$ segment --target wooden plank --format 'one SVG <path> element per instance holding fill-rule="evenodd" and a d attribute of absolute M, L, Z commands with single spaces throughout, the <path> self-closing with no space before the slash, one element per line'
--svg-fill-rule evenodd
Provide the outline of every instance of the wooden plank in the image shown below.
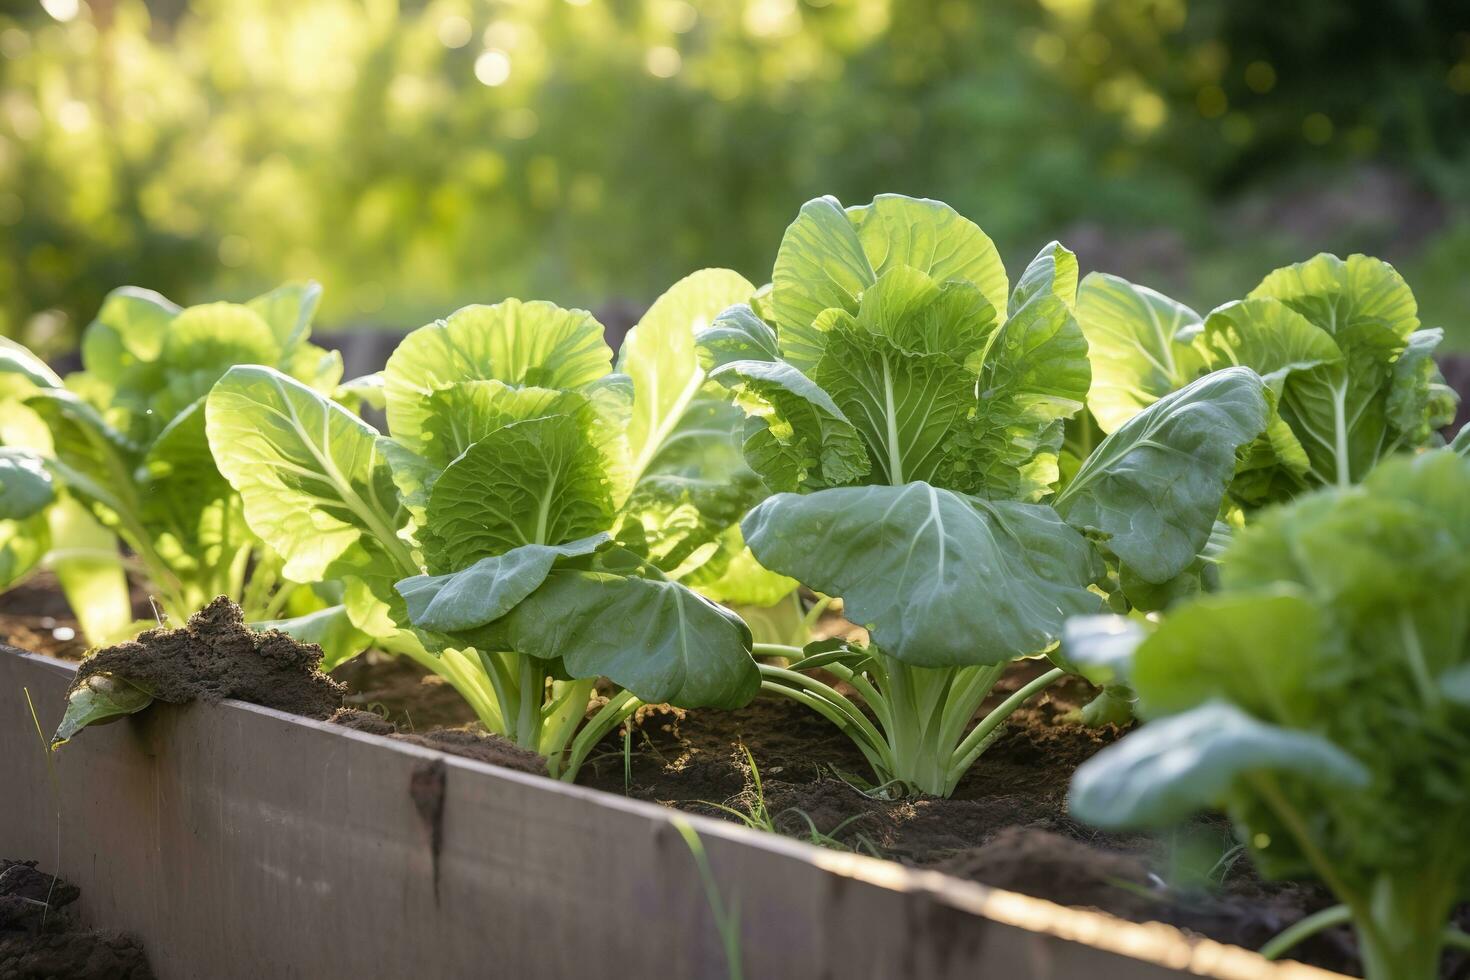
<path fill-rule="evenodd" d="M 726 977 L 720 937 L 688 846 L 665 808 L 515 772 L 233 701 L 216 706 L 155 706 L 138 717 L 89 731 L 48 758 L 32 719 L 27 690 L 44 732 L 54 730 L 73 668 L 35 655 L 0 650 L 0 856 L 37 859 L 83 888 L 82 909 L 92 922 L 139 934 L 160 977 L 280 978 L 441 977 L 589 978 L 605 976 Z M 1190 941 L 1164 925 L 1138 925 L 872 859 L 829 851 L 718 821 L 689 817 L 708 855 L 721 896 L 737 906 L 747 978 L 1064 978 L 1153 980 L 1186 975 L 1293 980 L 1336 976 L 1296 965 L 1272 966 L 1247 952 L 1207 941 Z M 436 860 L 431 829 L 409 792 L 415 776 L 430 786 L 442 776 L 441 847 Z"/>

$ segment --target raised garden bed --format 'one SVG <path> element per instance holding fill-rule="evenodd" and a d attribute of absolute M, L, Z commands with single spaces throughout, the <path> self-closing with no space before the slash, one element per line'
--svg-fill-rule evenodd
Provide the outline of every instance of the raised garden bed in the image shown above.
<path fill-rule="evenodd" d="M 603 792 L 537 777 L 238 702 L 152 709 L 123 723 L 92 731 L 47 761 L 29 706 L 45 731 L 56 724 L 73 667 L 8 647 L 0 658 L 0 782 L 16 788 L 0 806 L 0 854 L 54 856 L 57 871 L 80 887 L 87 920 L 141 937 L 158 976 L 423 976 L 726 975 L 725 954 L 697 866 L 674 820 L 687 818 L 706 851 L 716 887 L 727 904 L 738 903 L 744 967 L 750 977 L 1168 977 L 1323 977 L 1331 974 L 1293 964 L 1271 966 L 1252 954 L 1157 925 L 1140 925 L 866 857 L 824 849 Z"/>

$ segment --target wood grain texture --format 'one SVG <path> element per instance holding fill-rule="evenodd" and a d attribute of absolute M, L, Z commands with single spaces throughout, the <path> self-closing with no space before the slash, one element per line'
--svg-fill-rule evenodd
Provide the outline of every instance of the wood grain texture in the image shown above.
<path fill-rule="evenodd" d="M 162 980 L 372 977 L 469 978 L 725 977 L 721 943 L 688 847 L 665 809 L 243 704 L 155 706 L 123 722 L 87 730 L 48 760 L 25 697 L 28 690 L 44 732 L 55 729 L 73 668 L 64 663 L 0 648 L 0 856 L 35 859 L 79 885 L 88 921 L 140 935 Z M 1163 925 L 1138 925 L 860 856 L 836 853 L 717 821 L 689 817 L 708 853 L 722 896 L 739 907 L 746 978 L 948 978 L 1141 980 L 1192 975 L 1290 980 L 1336 976 L 1296 965 L 1273 966 L 1246 952 L 1206 941 L 1190 941 Z M 437 891 L 431 828 L 410 794 L 414 773 L 441 759 L 443 793 Z"/>

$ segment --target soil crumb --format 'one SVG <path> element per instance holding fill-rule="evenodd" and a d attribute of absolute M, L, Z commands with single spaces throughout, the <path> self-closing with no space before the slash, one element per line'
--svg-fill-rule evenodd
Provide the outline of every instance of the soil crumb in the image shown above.
<path fill-rule="evenodd" d="M 191 617 L 182 629 L 157 628 L 140 634 L 137 639 L 100 650 L 80 665 L 72 690 L 94 674 L 112 674 L 151 690 L 155 698 L 172 704 L 200 700 L 211 703 L 233 698 L 312 718 L 326 719 L 343 703 L 344 687 L 319 671 L 322 650 L 314 644 L 304 644 L 279 631 L 254 632 L 246 625 L 239 607 L 222 595 Z"/>
<path fill-rule="evenodd" d="M 0 860 L 0 978 L 7 980 L 45 980 L 52 977 L 73 980 L 150 980 L 154 977 L 142 946 L 136 939 L 116 932 L 92 930 L 81 927 L 72 907 L 80 895 L 79 889 L 64 880 L 37 870 L 35 861 Z"/>
<path fill-rule="evenodd" d="M 332 723 L 365 732 L 526 773 L 545 776 L 548 772 L 545 760 L 538 754 L 497 735 L 471 729 L 443 729 L 423 733 L 398 731 L 394 724 L 374 712 L 345 708 L 338 711 L 329 719 Z"/>

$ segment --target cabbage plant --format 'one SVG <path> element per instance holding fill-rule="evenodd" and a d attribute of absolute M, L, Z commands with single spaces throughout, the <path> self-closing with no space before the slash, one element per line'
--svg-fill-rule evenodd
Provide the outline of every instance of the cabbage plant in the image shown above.
<path fill-rule="evenodd" d="M 1330 888 L 1344 907 L 1314 918 L 1317 925 L 1350 918 L 1369 980 L 1429 980 L 1437 976 L 1450 912 L 1470 894 L 1470 851 L 1462 832 L 1470 818 L 1470 463 L 1447 450 L 1381 464 L 1358 486 L 1325 489 L 1268 512 L 1236 538 L 1222 567 L 1223 591 L 1180 606 L 1150 636 L 1133 620 L 1102 619 L 1078 624 L 1077 650 L 1131 682 L 1147 723 L 1077 769 L 1068 805 L 1076 817 L 1107 828 L 1165 827 L 1208 807 L 1224 808 L 1262 872 L 1272 877 L 1315 877 Z"/>
<path fill-rule="evenodd" d="M 979 228 L 939 202 L 884 195 L 868 206 L 845 208 L 829 197 L 809 202 L 782 238 L 769 295 L 726 311 L 700 339 L 711 379 L 725 386 L 748 415 L 742 442 L 747 461 L 775 492 L 743 520 L 744 537 L 760 563 L 844 602 L 846 616 L 870 631 L 870 645 L 756 646 L 757 654 L 788 661 L 761 665 L 762 687 L 810 706 L 844 730 L 863 752 L 879 784 L 901 791 L 948 795 L 1016 708 L 1062 675 L 1061 667 L 1041 673 L 971 727 L 971 721 L 1012 661 L 1054 649 L 1066 617 L 1097 610 L 1121 576 L 1160 588 L 1186 572 L 1206 548 L 1237 454 L 1264 430 L 1268 413 L 1265 385 L 1249 368 L 1218 371 L 1168 395 L 1121 425 L 1062 483 L 1058 464 L 1066 420 L 1082 410 L 1092 380 L 1087 343 L 1073 313 L 1078 268 L 1073 254 L 1054 242 L 1041 251 L 1012 287 L 994 246 Z M 820 667 L 856 692 L 867 709 L 811 671 Z"/>
<path fill-rule="evenodd" d="M 336 583 L 343 597 L 341 612 L 366 642 L 410 656 L 454 685 L 487 728 L 545 756 L 553 775 L 572 779 L 593 745 L 645 702 L 731 707 L 753 698 L 760 684 L 744 622 L 686 584 L 779 597 L 793 585 L 755 565 L 739 535 L 738 518 L 766 493 L 733 444 L 731 409 L 710 394 L 694 350 L 694 333 L 727 305 L 750 297 L 755 288 L 733 272 L 707 269 L 683 280 L 662 296 L 629 336 L 615 374 L 601 325 L 587 312 L 516 300 L 466 308 L 408 335 L 393 353 L 380 377 L 389 433 L 381 434 L 343 406 L 269 367 L 237 366 L 220 381 L 208 399 L 207 430 L 220 469 L 243 497 L 246 522 L 285 558 L 285 574 L 298 581 Z M 599 677 L 613 685 L 606 697 L 597 695 Z"/>
<path fill-rule="evenodd" d="M 1432 357 L 1444 334 L 1439 328 L 1421 329 L 1414 294 L 1392 266 L 1373 257 L 1321 255 L 1270 273 L 1245 299 L 1228 303 L 1203 316 L 1155 291 L 1095 272 L 1081 283 L 1076 314 L 1092 352 L 1094 383 L 1087 403 L 1102 432 L 1112 432 L 1147 405 L 1212 370 L 1231 365 L 1249 366 L 1265 378 L 1274 396 L 1270 425 L 1231 487 L 1231 496 L 1244 507 L 1259 506 L 1323 486 L 1345 486 L 1359 481 L 1383 457 L 1441 443 L 1438 431 L 1454 419 L 1457 399 L 1439 373 Z"/>
<path fill-rule="evenodd" d="M 129 632 L 132 620 L 123 569 L 136 571 L 163 612 L 180 621 L 218 595 L 232 596 L 253 619 L 271 619 L 285 611 L 295 588 L 280 576 L 280 562 L 244 524 L 239 497 L 217 471 L 205 437 L 204 399 L 214 382 L 237 362 L 270 364 L 327 392 L 341 377 L 340 357 L 309 344 L 310 323 L 321 290 L 314 284 L 285 286 L 243 304 L 213 303 L 182 309 L 154 292 L 130 287 L 114 289 L 82 336 L 82 370 L 62 380 L 26 349 L 9 342 L 0 348 L 0 385 L 7 400 L 0 438 L 6 443 L 11 475 L 29 474 L 26 480 L 0 478 L 0 540 L 0 585 L 12 584 L 26 571 L 43 564 L 55 567 L 75 614 L 94 643 L 115 639 Z"/>

